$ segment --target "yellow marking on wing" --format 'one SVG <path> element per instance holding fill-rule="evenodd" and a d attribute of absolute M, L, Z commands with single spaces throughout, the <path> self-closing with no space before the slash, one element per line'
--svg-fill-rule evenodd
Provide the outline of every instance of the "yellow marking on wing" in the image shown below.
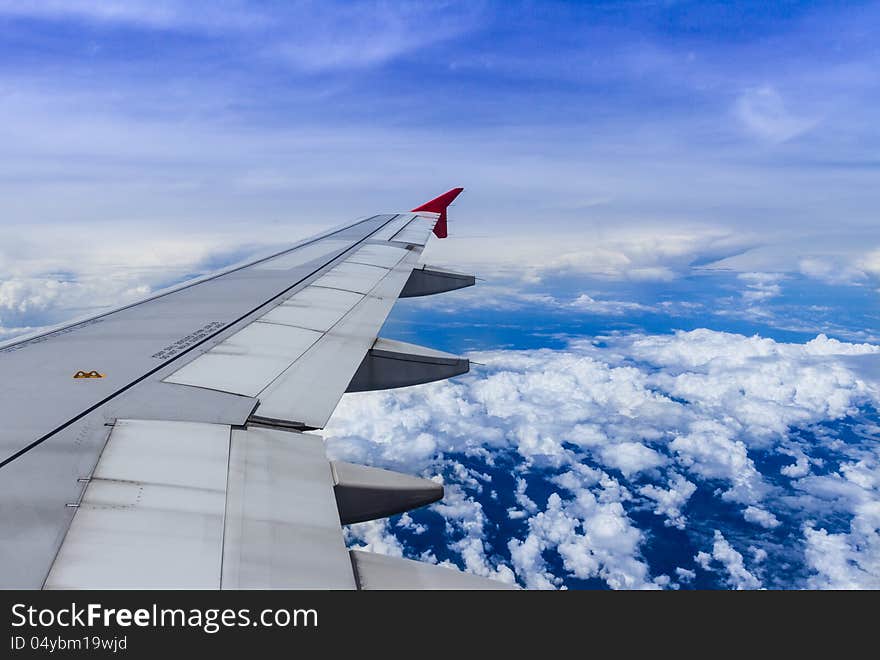
<path fill-rule="evenodd" d="M 74 374 L 73 379 L 84 379 L 103 378 L 106 376 L 94 370 L 88 372 L 80 370 Z"/>

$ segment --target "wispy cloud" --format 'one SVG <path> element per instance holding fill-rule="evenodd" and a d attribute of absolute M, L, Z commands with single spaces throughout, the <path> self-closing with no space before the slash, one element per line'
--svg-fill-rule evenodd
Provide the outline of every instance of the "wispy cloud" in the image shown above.
<path fill-rule="evenodd" d="M 849 255 L 828 255 L 806 256 L 799 260 L 798 265 L 799 272 L 812 278 L 832 284 L 866 284 L 872 281 L 880 281 L 880 249 Z"/>
<path fill-rule="evenodd" d="M 86 23 L 107 28 L 124 27 L 145 30 L 206 33 L 219 37 L 244 38 L 246 33 L 253 42 L 247 48 L 264 54 L 267 58 L 307 73 L 360 70 L 384 64 L 396 58 L 467 33 L 479 25 L 483 11 L 481 2 L 466 3 L 449 0 L 414 3 L 397 3 L 384 0 L 372 0 L 356 3 L 295 0 L 271 6 L 234 0 L 215 2 L 185 2 L 181 0 L 58 0 L 30 1 L 0 0 L 0 18 L 58 22 L 68 21 Z"/>
<path fill-rule="evenodd" d="M 592 226 L 576 233 L 558 230 L 550 234 L 545 232 L 506 234 L 503 241 L 469 236 L 466 227 L 461 228 L 464 236 L 440 243 L 432 243 L 426 258 L 443 262 L 464 264 L 482 271 L 535 282 L 554 274 L 586 274 L 602 278 L 636 281 L 669 281 L 689 272 L 695 267 L 704 267 L 727 257 L 746 251 L 755 244 L 755 237 L 720 227 L 698 226 L 646 223 L 639 226 L 634 222 L 627 228 Z"/>
<path fill-rule="evenodd" d="M 880 278 L 880 249 L 875 249 L 867 254 L 859 260 L 858 266 L 866 272 Z"/>
<path fill-rule="evenodd" d="M 297 3 L 295 14 L 289 18 L 285 37 L 269 49 L 269 54 L 275 54 L 284 62 L 300 70 L 310 73 L 357 70 L 378 66 L 396 58 L 460 36 L 476 28 L 482 16 L 481 3 L 440 2 L 428 3 L 395 3 L 380 0 L 358 4 L 314 2 Z M 422 90 L 427 96 L 429 90 Z"/>
<path fill-rule="evenodd" d="M 800 117 L 789 110 L 782 96 L 774 87 L 767 85 L 747 90 L 740 95 L 735 104 L 736 115 L 744 128 L 755 136 L 773 142 L 784 142 L 800 136 L 813 128 L 819 123 L 819 119 Z"/>
<path fill-rule="evenodd" d="M 780 295 L 782 291 L 781 282 L 785 277 L 778 273 L 749 272 L 738 274 L 738 279 L 746 284 L 746 290 L 742 292 L 742 299 L 748 304 L 755 304 L 763 302 Z"/>
<path fill-rule="evenodd" d="M 596 314 L 617 316 L 628 314 L 653 311 L 651 307 L 643 304 L 628 301 L 601 299 L 598 300 L 587 294 L 581 294 L 567 305 L 574 309 L 585 311 Z"/>
<path fill-rule="evenodd" d="M 233 0 L 222 0 L 218 2 L 185 2 L 175 0 L 0 0 L 0 17 L 32 19 L 50 21 L 72 20 L 111 26 L 118 25 L 165 30 L 233 30 L 264 25 L 268 24 L 268 17 L 244 3 Z"/>

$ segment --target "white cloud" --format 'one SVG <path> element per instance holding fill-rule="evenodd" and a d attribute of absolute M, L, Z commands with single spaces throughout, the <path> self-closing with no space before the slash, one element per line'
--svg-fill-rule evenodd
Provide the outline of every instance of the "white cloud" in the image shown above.
<path fill-rule="evenodd" d="M 414 522 L 409 513 L 403 513 L 398 520 L 397 527 L 408 530 L 415 535 L 420 535 L 425 533 L 428 529 L 426 525 Z"/>
<path fill-rule="evenodd" d="M 316 73 L 337 70 L 363 69 L 383 64 L 398 57 L 465 34 L 476 27 L 479 14 L 479 4 L 434 4 L 426 3 L 398 4 L 383 2 L 372 2 L 328 5 L 322 2 L 307 2 L 300 5 L 293 20 L 289 20 L 287 25 L 289 36 L 271 49 L 272 54 L 299 70 Z"/>
<path fill-rule="evenodd" d="M 631 523 L 619 502 L 600 503 L 590 491 L 580 491 L 574 500 L 564 501 L 556 492 L 550 495 L 546 509 L 528 519 L 529 533 L 524 540 L 512 539 L 508 544 L 514 566 L 529 588 L 552 588 L 559 585 L 559 579 L 548 572 L 543 554 L 552 550 L 558 553 L 567 572 L 580 579 L 600 577 L 615 589 L 657 588 L 657 584 L 648 579 L 648 566 L 637 557 L 642 535 Z"/>
<path fill-rule="evenodd" d="M 760 501 L 767 492 L 768 488 L 753 462 L 744 443 L 732 438 L 731 430 L 723 424 L 712 420 L 697 420 L 690 425 L 689 432 L 677 435 L 668 447 L 675 452 L 678 461 L 685 469 L 705 479 L 723 480 L 730 488 L 724 493 L 724 497 L 732 501 L 749 503 Z"/>
<path fill-rule="evenodd" d="M 136 276 L 132 280 L 120 279 L 114 282 L 93 279 L 70 281 L 59 280 L 51 277 L 22 279 L 16 278 L 0 282 L 0 325 L 10 334 L 24 332 L 36 324 L 50 325 L 73 316 L 81 316 L 87 313 L 95 313 L 114 304 L 124 304 L 146 296 L 152 290 L 146 283 L 137 281 Z"/>
<path fill-rule="evenodd" d="M 735 108 L 736 116 L 747 131 L 757 137 L 773 142 L 785 142 L 807 132 L 817 125 L 819 120 L 796 116 L 788 108 L 782 96 L 774 87 L 766 85 L 745 90 L 736 101 Z"/>
<path fill-rule="evenodd" d="M 524 513 L 534 514 L 538 509 L 537 505 L 526 493 L 528 483 L 526 479 L 521 477 L 516 477 L 516 489 L 515 498 L 517 503 L 524 511 Z"/>
<path fill-rule="evenodd" d="M 517 540 L 513 539 L 508 543 L 508 548 L 512 562 L 525 587 L 531 589 L 555 589 L 562 581 L 550 572 L 542 555 L 546 547 L 538 536 L 530 533 L 524 540 Z"/>
<path fill-rule="evenodd" d="M 577 298 L 570 302 L 569 306 L 575 309 L 596 314 L 613 315 L 622 315 L 637 312 L 652 311 L 651 307 L 637 303 L 625 301 L 611 300 L 597 300 L 586 294 L 580 294 Z"/>
<path fill-rule="evenodd" d="M 860 401 L 876 396 L 877 384 L 858 378 L 839 358 L 846 356 L 875 355 L 880 353 L 880 346 L 846 343 L 820 335 L 805 344 L 785 344 L 756 336 L 748 337 L 704 330 L 680 332 L 673 337 L 655 336 L 625 340 L 634 358 L 669 369 L 658 374 L 655 380 L 669 394 L 688 400 L 708 412 L 731 415 L 738 425 L 730 427 L 733 432 L 744 431 L 744 439 L 756 441 L 771 435 L 780 436 L 789 426 L 827 419 L 838 419 L 844 416 Z"/>
<path fill-rule="evenodd" d="M 846 589 L 859 588 L 880 589 L 880 450 L 872 443 L 860 460 L 841 463 L 839 472 L 821 477 L 807 477 L 798 482 L 799 487 L 812 496 L 823 498 L 823 508 L 842 510 L 852 515 L 848 532 L 831 533 L 810 520 L 804 525 L 805 553 L 807 563 L 815 572 L 808 582 L 812 588 Z"/>
<path fill-rule="evenodd" d="M 627 478 L 637 473 L 662 466 L 668 461 L 656 451 L 638 442 L 622 442 L 605 445 L 600 451 L 603 463 L 608 466 L 620 470 Z"/>
<path fill-rule="evenodd" d="M 863 282 L 867 276 L 866 271 L 870 271 L 871 265 L 866 262 L 861 268 L 858 259 L 855 264 L 849 263 L 842 259 L 829 256 L 811 256 L 800 259 L 798 263 L 799 272 L 814 279 L 834 284 L 857 284 Z"/>
<path fill-rule="evenodd" d="M 785 448 L 781 448 L 779 453 L 789 455 L 795 458 L 795 463 L 784 466 L 779 470 L 781 474 L 793 479 L 803 477 L 810 473 L 810 459 L 804 452 L 798 449 Z"/>
<path fill-rule="evenodd" d="M 687 530 L 687 505 L 698 488 L 709 488 L 723 500 L 742 504 L 744 519 L 771 530 L 781 523 L 774 507 L 813 506 L 806 500 L 782 500 L 756 466 L 753 451 L 778 453 L 796 459 L 788 474 L 800 492 L 848 512 L 873 499 L 867 494 L 880 470 L 868 460 L 844 462 L 838 475 L 809 476 L 810 458 L 796 451 L 788 429 L 841 418 L 865 404 L 880 405 L 878 383 L 851 370 L 852 361 L 877 356 L 880 347 L 841 342 L 821 335 L 801 345 L 702 329 L 668 335 L 625 335 L 605 337 L 602 347 L 585 340 L 572 341 L 566 350 L 489 351 L 471 356 L 486 365 L 459 379 L 396 391 L 346 395 L 325 432 L 330 452 L 340 458 L 426 475 L 442 472 L 457 484 L 446 504 L 436 507 L 450 526 L 450 546 L 467 568 L 485 576 L 508 565 L 484 544 L 489 521 L 479 504 L 484 478 L 458 465 L 461 454 L 490 462 L 513 451 L 518 458 L 513 492 L 508 494 L 510 518 L 525 521 L 528 533 L 511 541 L 506 553 L 520 583 L 538 588 L 559 587 L 560 581 L 549 558 L 556 557 L 567 574 L 585 579 L 598 577 L 617 587 L 648 587 L 663 584 L 663 576 L 653 576 L 641 554 L 645 538 L 628 514 L 628 506 L 649 507 L 671 527 Z M 733 586 L 755 587 L 757 578 L 737 562 L 735 551 L 721 538 L 707 560 L 722 563 Z M 526 495 L 527 485 L 549 470 L 555 490 L 546 504 Z"/>
<path fill-rule="evenodd" d="M 711 565 L 712 559 L 712 555 L 704 551 L 699 551 L 694 557 L 694 561 L 702 568 L 708 571 L 712 570 Z"/>
<path fill-rule="evenodd" d="M 757 589 L 761 587 L 761 581 L 746 568 L 742 554 L 735 550 L 719 530 L 715 530 L 711 554 L 701 551 L 694 559 L 706 570 L 716 570 L 712 561 L 719 563 L 721 568 L 726 574 L 726 579 L 729 585 L 735 589 Z"/>
<path fill-rule="evenodd" d="M 766 301 L 781 294 L 782 290 L 780 283 L 784 276 L 778 273 L 749 272 L 738 274 L 738 279 L 746 283 L 747 289 L 742 292 L 743 299 L 746 303 L 753 304 Z"/>
<path fill-rule="evenodd" d="M 345 529 L 349 546 L 353 548 L 395 557 L 403 557 L 403 547 L 391 530 L 388 519 L 380 519 L 347 526 Z"/>
<path fill-rule="evenodd" d="M 858 262 L 858 267 L 863 271 L 876 277 L 880 277 L 880 249 L 876 249 L 861 257 Z"/>
<path fill-rule="evenodd" d="M 654 511 L 656 515 L 661 515 L 667 517 L 666 524 L 681 529 L 685 528 L 687 520 L 681 511 L 697 489 L 696 485 L 677 473 L 672 473 L 667 483 L 669 489 L 664 489 L 652 484 L 641 487 L 638 492 L 656 503 Z"/>
<path fill-rule="evenodd" d="M 455 483 L 446 487 L 443 501 L 432 507 L 445 518 L 447 530 L 455 539 L 449 546 L 461 556 L 465 570 L 480 576 L 499 580 L 503 582 L 515 583 L 514 572 L 504 564 L 492 565 L 487 555 L 487 548 L 484 540 L 486 520 L 481 504 Z"/>
<path fill-rule="evenodd" d="M 70 283 L 54 280 L 10 279 L 0 282 L 0 323 L 12 316 L 24 316 L 36 312 L 41 312 L 55 305 L 58 301 L 71 287 Z"/>
<path fill-rule="evenodd" d="M 880 501 L 875 500 L 858 505 L 848 533 L 830 533 L 823 529 L 816 529 L 809 525 L 805 526 L 806 556 L 807 562 L 816 572 L 809 583 L 812 588 L 843 589 L 880 589 L 880 522 Z"/>
<path fill-rule="evenodd" d="M 456 264 L 500 277 L 537 282 L 550 275 L 567 274 L 582 274 L 604 279 L 639 281 L 667 281 L 675 279 L 688 272 L 696 265 L 702 266 L 743 251 L 755 244 L 755 238 L 749 234 L 706 225 L 664 223 L 661 227 L 643 222 L 639 227 L 620 228 L 601 226 L 588 232 L 570 233 L 557 229 L 551 235 L 532 232 L 521 234 L 507 232 L 503 241 L 467 237 L 462 240 L 435 241 L 430 244 L 425 257 L 427 262 Z M 586 307 L 601 310 L 603 303 L 586 296 L 580 303 Z M 604 307 L 606 311 L 620 306 Z"/>
<path fill-rule="evenodd" d="M 251 9 L 247 9 L 242 3 L 231 1 L 204 3 L 181 2 L 174 0 L 0 0 L 0 15 L 12 17 L 47 20 L 60 20 L 69 19 L 100 24 L 130 25 L 150 29 L 188 29 L 235 30 L 264 24 L 267 19 Z"/>
<path fill-rule="evenodd" d="M 25 335 L 37 334 L 42 332 L 51 326 L 16 326 L 9 328 L 0 326 L 0 342 L 4 342 L 11 339 Z"/>
<path fill-rule="evenodd" d="M 664 301 L 654 305 L 647 305 L 630 300 L 594 297 L 589 293 L 576 293 L 572 297 L 537 291 L 524 291 L 511 283 L 497 282 L 481 282 L 479 286 L 458 291 L 454 297 L 410 301 L 408 305 L 421 305 L 435 312 L 459 313 L 462 309 L 499 310 L 503 311 L 544 309 L 565 314 L 581 314 L 618 317 L 641 313 L 650 313 L 674 315 L 683 314 L 690 315 L 703 308 L 703 304 L 680 301 Z M 461 271 L 463 267 L 459 265 L 452 269 Z"/>
<path fill-rule="evenodd" d="M 694 571 L 680 567 L 676 567 L 676 574 L 680 582 L 687 583 L 691 582 L 695 579 L 696 575 Z"/>
<path fill-rule="evenodd" d="M 767 529 L 773 529 L 779 526 L 781 523 L 773 513 L 759 507 L 753 506 L 747 506 L 743 513 L 744 519 Z"/>

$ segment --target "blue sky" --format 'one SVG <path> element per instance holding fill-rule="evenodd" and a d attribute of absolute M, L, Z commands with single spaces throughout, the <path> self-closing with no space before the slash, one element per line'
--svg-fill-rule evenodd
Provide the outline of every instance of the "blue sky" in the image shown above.
<path fill-rule="evenodd" d="M 450 239 L 429 245 L 426 261 L 471 270 L 485 278 L 472 290 L 398 304 L 384 331 L 387 336 L 471 354 L 480 364 L 465 378 L 395 392 L 346 396 L 326 434 L 334 456 L 444 479 L 447 500 L 427 510 L 350 529 L 350 541 L 377 551 L 439 561 L 535 588 L 852 587 L 880 585 L 880 437 L 878 364 L 880 263 L 877 108 L 880 104 L 879 2 L 244 2 L 0 0 L 0 340 L 143 296 L 151 291 L 368 213 L 407 209 L 455 185 L 467 188 L 450 213 Z"/>
<path fill-rule="evenodd" d="M 710 262 L 735 271 L 791 272 L 824 282 L 846 282 L 876 288 L 880 265 L 880 237 L 876 230 L 878 143 L 873 111 L 880 99 L 879 56 L 871 28 L 880 18 L 880 3 L 726 2 L 209 3 L 61 1 L 0 3 L 0 232 L 0 272 L 24 283 L 0 297 L 3 326 L 46 321 L 13 310 L 49 308 L 34 278 L 59 280 L 68 297 L 105 305 L 266 245 L 282 244 L 327 226 L 374 211 L 407 208 L 455 184 L 468 188 L 453 215 L 452 239 L 432 247 L 432 259 L 533 280 L 569 273 L 616 281 L 671 282 Z M 115 284 L 106 297 L 82 284 L 91 277 L 106 280 L 111 272 Z"/>
<path fill-rule="evenodd" d="M 535 227 L 569 233 L 619 226 L 699 227 L 745 235 L 767 251 L 766 260 L 797 264 L 789 249 L 832 258 L 863 258 L 863 234 L 874 222 L 877 139 L 872 111 L 878 99 L 878 57 L 871 27 L 880 17 L 878 3 L 649 2 L 285 3 L 96 2 L 0 2 L 0 94 L 3 101 L 3 217 L 9 221 L 122 223 L 139 228 L 159 221 L 191 228 L 247 223 L 256 227 L 327 223 L 383 208 L 408 205 L 454 184 L 468 187 L 468 203 L 459 217 L 468 234 L 508 228 L 521 235 Z"/>

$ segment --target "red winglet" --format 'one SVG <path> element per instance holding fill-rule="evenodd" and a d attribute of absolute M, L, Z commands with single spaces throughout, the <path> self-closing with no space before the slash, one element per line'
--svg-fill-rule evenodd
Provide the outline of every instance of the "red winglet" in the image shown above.
<path fill-rule="evenodd" d="M 455 188 L 416 208 L 412 209 L 413 212 L 423 211 L 439 213 L 440 216 L 433 230 L 435 235 L 439 238 L 446 238 L 448 234 L 447 229 L 447 208 L 452 202 L 463 190 L 463 188 Z"/>

